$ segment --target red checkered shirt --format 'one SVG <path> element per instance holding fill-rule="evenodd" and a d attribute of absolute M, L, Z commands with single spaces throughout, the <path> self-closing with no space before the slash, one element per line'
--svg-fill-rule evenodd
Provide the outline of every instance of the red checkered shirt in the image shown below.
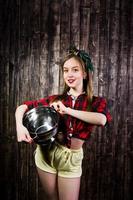
<path fill-rule="evenodd" d="M 72 104 L 72 96 L 67 94 L 62 96 L 56 95 L 51 96 L 37 100 L 29 101 L 25 101 L 24 104 L 26 104 L 28 106 L 28 110 L 41 105 L 45 106 L 49 106 L 49 104 L 55 100 L 56 100 L 61 97 L 61 100 L 63 104 L 67 107 L 69 107 L 78 110 L 94 112 L 102 113 L 106 116 L 107 120 L 107 123 L 111 121 L 111 119 L 112 119 L 107 107 L 107 103 L 106 99 L 102 97 L 98 97 L 94 96 L 93 97 L 91 104 L 89 103 L 88 98 L 86 94 L 82 94 L 77 97 L 75 101 L 74 108 Z M 77 138 L 84 140 L 86 140 L 89 138 L 92 131 L 95 125 L 93 124 L 88 123 L 71 116 L 72 115 L 63 114 L 65 115 L 61 115 L 60 120 L 59 131 L 63 132 L 63 133 L 66 138 L 66 145 L 69 146 L 69 140 L 67 140 L 68 136 L 74 137 Z M 70 125 L 71 123 L 71 127 Z"/>

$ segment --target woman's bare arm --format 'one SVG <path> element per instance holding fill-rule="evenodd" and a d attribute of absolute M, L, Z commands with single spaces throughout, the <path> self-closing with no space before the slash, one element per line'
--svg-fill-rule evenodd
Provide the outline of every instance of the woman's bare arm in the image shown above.
<path fill-rule="evenodd" d="M 82 111 L 73 109 L 69 107 L 67 107 L 60 101 L 56 102 L 55 102 L 51 104 L 60 114 L 67 114 L 77 118 L 86 122 L 89 123 L 97 125 L 103 125 L 103 127 L 106 123 L 107 119 L 105 115 L 101 113 L 96 112 Z"/>
<path fill-rule="evenodd" d="M 17 136 L 18 142 L 24 141 L 30 143 L 33 141 L 32 138 L 31 138 L 29 133 L 27 129 L 25 129 L 27 128 L 23 126 L 23 119 L 24 113 L 25 113 L 27 109 L 27 105 L 23 104 L 25 105 L 21 105 L 17 108 L 15 113 L 16 123 Z"/>
<path fill-rule="evenodd" d="M 67 114 L 68 114 L 81 120 L 85 121 L 85 122 L 97 125 L 101 125 L 103 126 L 105 125 L 107 120 L 105 115 L 101 113 L 96 112 L 82 111 L 69 108 L 66 109 Z"/>

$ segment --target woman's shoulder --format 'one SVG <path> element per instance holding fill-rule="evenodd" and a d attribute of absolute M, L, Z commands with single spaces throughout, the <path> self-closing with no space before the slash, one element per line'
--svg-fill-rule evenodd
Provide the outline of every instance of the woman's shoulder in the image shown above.
<path fill-rule="evenodd" d="M 107 100 L 107 98 L 102 96 L 93 96 L 92 99 L 92 103 L 99 102 L 103 102 L 101 101 L 106 102 Z"/>
<path fill-rule="evenodd" d="M 64 99 L 64 95 L 60 94 L 56 94 L 48 96 L 49 101 L 51 101 L 49 102 L 53 101 L 51 102 L 60 100 Z"/>
<path fill-rule="evenodd" d="M 95 109 L 99 107 L 101 108 L 102 107 L 106 107 L 107 105 L 107 99 L 105 97 L 101 96 L 93 96 L 92 101 L 92 108 Z"/>
<path fill-rule="evenodd" d="M 52 94 L 54 95 L 49 95 L 47 98 L 51 100 L 53 100 L 59 97 L 59 94 Z"/>

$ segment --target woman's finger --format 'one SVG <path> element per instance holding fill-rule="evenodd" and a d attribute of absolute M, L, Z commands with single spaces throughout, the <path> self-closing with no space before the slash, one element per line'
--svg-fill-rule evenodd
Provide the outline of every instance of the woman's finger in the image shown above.
<path fill-rule="evenodd" d="M 50 106 L 54 107 L 54 108 L 57 112 L 59 108 L 57 101 L 56 103 L 52 103 Z"/>

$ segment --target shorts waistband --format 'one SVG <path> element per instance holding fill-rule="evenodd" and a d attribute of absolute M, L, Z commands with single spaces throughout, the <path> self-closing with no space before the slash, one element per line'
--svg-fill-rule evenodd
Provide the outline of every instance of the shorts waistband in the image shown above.
<path fill-rule="evenodd" d="M 78 149 L 73 149 L 69 148 L 66 146 L 59 144 L 56 140 L 55 143 L 59 148 L 62 148 L 62 150 L 66 150 L 72 152 L 76 152 L 74 153 L 82 151 L 83 148 L 82 147 Z"/>

